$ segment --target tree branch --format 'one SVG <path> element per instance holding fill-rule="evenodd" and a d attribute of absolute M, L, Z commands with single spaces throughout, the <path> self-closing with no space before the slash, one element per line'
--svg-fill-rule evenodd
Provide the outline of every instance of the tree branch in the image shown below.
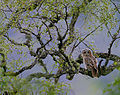
<path fill-rule="evenodd" d="M 2 67 L 4 70 L 5 73 L 7 68 L 6 66 L 6 62 L 4 53 L 0 53 L 1 56 L 3 57 L 1 62 L 0 67 Z M 1 52 L 1 48 L 0 50 Z"/>
<path fill-rule="evenodd" d="M 120 14 L 120 12 L 118 8 L 115 3 L 111 0 L 110 0 L 115 7 L 119 14 Z"/>
<path fill-rule="evenodd" d="M 89 36 L 93 33 L 102 25 L 104 24 L 102 22 L 101 24 L 88 34 L 82 39 L 80 41 L 78 44 L 76 44 L 75 48 L 82 42 Z"/>
<path fill-rule="evenodd" d="M 22 46 L 24 45 L 21 43 L 16 42 L 13 40 L 11 40 L 8 36 L 4 35 L 5 39 L 6 37 L 8 41 L 9 40 L 12 44 Z"/>
<path fill-rule="evenodd" d="M 32 68 L 37 64 L 38 58 L 35 59 L 35 60 L 31 65 L 23 67 L 23 68 L 16 72 L 5 72 L 4 75 L 7 76 L 16 76 L 20 74 L 26 70 L 28 70 Z"/>
<path fill-rule="evenodd" d="M 111 50 L 114 43 L 117 39 L 120 39 L 117 37 L 119 33 L 119 28 L 117 32 L 113 34 L 113 37 L 111 34 L 112 40 L 109 46 L 108 51 L 108 57 L 106 59 L 105 66 L 104 64 L 105 68 L 109 62 L 110 57 L 111 53 Z M 119 27 L 120 29 L 120 26 Z"/>
<path fill-rule="evenodd" d="M 66 43 L 67 47 L 69 45 L 73 42 L 75 38 L 74 33 L 74 28 L 77 20 L 81 11 L 80 12 L 81 7 L 83 9 L 86 5 L 87 7 L 88 3 L 89 3 L 93 0 L 86 0 L 88 1 L 84 0 L 82 4 L 78 7 L 75 7 L 78 9 L 74 10 L 74 11 L 72 15 L 72 17 L 71 21 L 69 25 L 69 30 L 70 30 L 68 39 L 69 38 L 71 38 L 64 41 L 64 46 Z"/>
<path fill-rule="evenodd" d="M 101 53 L 95 52 L 95 56 L 99 58 L 104 58 L 105 60 L 108 56 L 108 53 Z M 110 60 L 117 62 L 120 62 L 120 57 L 114 54 L 111 54 L 110 56 Z"/>

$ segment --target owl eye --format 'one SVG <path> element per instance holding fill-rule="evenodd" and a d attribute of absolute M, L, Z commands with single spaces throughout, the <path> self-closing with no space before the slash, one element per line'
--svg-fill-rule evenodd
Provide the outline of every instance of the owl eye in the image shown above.
<path fill-rule="evenodd" d="M 90 49 L 88 52 L 89 53 L 91 53 Z"/>
<path fill-rule="evenodd" d="M 85 54 L 87 52 L 85 51 L 82 53 Z"/>

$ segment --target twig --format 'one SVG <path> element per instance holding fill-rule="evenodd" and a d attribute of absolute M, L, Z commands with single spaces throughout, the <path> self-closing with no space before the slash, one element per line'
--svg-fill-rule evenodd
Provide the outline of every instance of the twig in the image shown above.
<path fill-rule="evenodd" d="M 6 37 L 8 41 L 9 40 L 12 44 L 22 46 L 24 45 L 21 43 L 16 42 L 13 40 L 11 40 L 8 36 L 4 35 L 5 39 Z"/>
<path fill-rule="evenodd" d="M 110 0 L 117 10 L 120 15 L 120 12 L 118 8 L 115 3 L 111 0 Z"/>
<path fill-rule="evenodd" d="M 35 60 L 31 65 L 23 67 L 23 68 L 16 72 L 7 72 L 3 74 L 6 76 L 16 76 L 20 74 L 26 70 L 28 70 L 35 66 L 38 60 L 38 58 L 35 59 Z"/>
<path fill-rule="evenodd" d="M 103 25 L 103 23 L 101 24 L 88 34 L 81 40 L 80 41 L 75 47 L 75 48 L 82 42 L 89 36 L 93 33 L 102 25 Z"/>

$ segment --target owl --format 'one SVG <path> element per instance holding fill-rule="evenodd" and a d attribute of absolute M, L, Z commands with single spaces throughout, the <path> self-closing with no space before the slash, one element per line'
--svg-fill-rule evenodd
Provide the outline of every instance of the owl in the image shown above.
<path fill-rule="evenodd" d="M 85 69 L 87 69 L 92 72 L 92 76 L 94 77 L 98 77 L 98 73 L 97 62 L 96 58 L 95 58 L 90 50 L 86 48 L 87 49 L 82 50 L 83 63 L 85 67 Z"/>

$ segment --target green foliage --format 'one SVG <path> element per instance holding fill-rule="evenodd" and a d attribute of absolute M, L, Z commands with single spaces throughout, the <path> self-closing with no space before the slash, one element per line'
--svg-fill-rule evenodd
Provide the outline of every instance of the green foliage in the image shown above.
<path fill-rule="evenodd" d="M 2 77 L 0 83 L 1 90 L 0 94 L 4 93 L 4 91 L 6 91 L 12 94 L 13 95 L 67 95 L 68 92 L 70 88 L 70 85 L 63 83 L 59 83 L 55 85 L 53 81 L 52 80 L 38 79 L 34 79 L 30 82 L 29 82 L 24 79 L 22 79 L 18 77 L 14 78 L 16 77 L 12 78 L 14 77 Z"/>
<path fill-rule="evenodd" d="M 120 93 L 120 77 L 119 76 L 115 78 L 115 79 L 112 83 L 107 85 L 107 86 L 103 91 L 103 95 L 119 95 Z"/>
<path fill-rule="evenodd" d="M 103 91 L 103 95 L 119 95 L 120 91 L 120 76 L 116 76 L 118 77 L 114 78 L 114 81 L 111 83 L 107 85 L 107 86 Z M 114 62 L 115 65 L 120 64 L 118 62 Z M 116 69 L 120 71 L 120 67 L 119 67 Z M 119 73 L 120 73 L 120 72 L 119 71 Z"/>

